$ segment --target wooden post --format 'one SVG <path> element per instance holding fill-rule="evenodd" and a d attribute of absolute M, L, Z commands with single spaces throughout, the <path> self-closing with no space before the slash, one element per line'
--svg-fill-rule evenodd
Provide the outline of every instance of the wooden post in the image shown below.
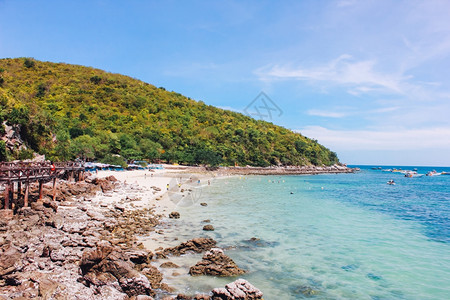
<path fill-rule="evenodd" d="M 57 200 L 56 199 L 56 178 L 57 177 L 53 178 L 53 201 Z"/>
<path fill-rule="evenodd" d="M 41 201 L 43 197 L 43 183 L 41 179 L 39 182 L 39 200 Z"/>
<path fill-rule="evenodd" d="M 28 203 L 29 191 L 29 183 L 28 180 L 25 184 L 25 188 L 24 203 L 24 207 L 28 207 Z"/>
<path fill-rule="evenodd" d="M 8 182 L 5 186 L 4 197 L 5 198 L 4 209 L 9 209 L 9 184 Z"/>
<path fill-rule="evenodd" d="M 22 191 L 22 185 L 20 179 L 20 177 L 17 185 L 17 199 L 19 199 L 21 195 Z"/>
<path fill-rule="evenodd" d="M 10 202 L 13 209 L 14 209 L 14 183 L 12 182 L 11 181 L 9 190 L 10 198 Z"/>

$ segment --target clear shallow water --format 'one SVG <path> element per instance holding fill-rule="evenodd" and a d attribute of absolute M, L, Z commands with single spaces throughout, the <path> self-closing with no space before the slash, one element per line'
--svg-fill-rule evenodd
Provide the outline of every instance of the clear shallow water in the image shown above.
<path fill-rule="evenodd" d="M 173 221 L 176 226 L 166 231 L 166 237 L 178 236 L 180 241 L 200 236 L 209 236 L 215 238 L 221 247 L 231 247 L 226 253 L 241 267 L 250 271 L 244 277 L 263 291 L 265 299 L 395 299 L 450 299 L 450 175 L 432 177 L 406 178 L 401 174 L 371 170 L 367 168 L 356 174 L 301 176 L 254 176 L 216 180 L 203 189 L 194 205 L 177 208 L 183 218 Z M 169 284 L 188 293 L 205 292 L 230 282 L 231 278 L 218 278 L 192 277 L 188 275 L 170 276 L 172 270 L 166 274 Z M 200 259 L 201 255 L 170 259 L 186 269 Z M 216 230 L 212 232 L 202 232 L 203 219 L 209 219 Z M 398 183 L 393 187 L 385 183 L 392 178 Z M 199 206 L 199 202 L 208 202 L 208 207 Z M 252 237 L 260 238 L 258 242 L 249 242 Z M 450 171 L 449 168 L 438 168 L 437 171 Z"/>

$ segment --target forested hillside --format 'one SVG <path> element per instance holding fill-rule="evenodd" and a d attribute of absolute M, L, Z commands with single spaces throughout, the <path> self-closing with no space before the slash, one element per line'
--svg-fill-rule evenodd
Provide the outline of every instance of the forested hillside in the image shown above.
<path fill-rule="evenodd" d="M 43 62 L 28 58 L 0 59 L 0 117 L 1 121 L 0 134 L 5 141 L 5 128 L 11 127 L 16 129 L 27 148 L 14 146 L 0 142 L 0 159 L 28 159 L 35 151 L 55 160 L 70 160 L 80 158 L 114 163 L 123 158 L 159 160 L 189 164 L 266 166 L 273 165 L 330 165 L 338 162 L 336 154 L 315 141 L 286 129 L 267 122 L 253 119 L 242 114 L 217 108 L 193 100 L 175 92 L 170 92 L 133 78 L 88 67 L 58 63 Z"/>

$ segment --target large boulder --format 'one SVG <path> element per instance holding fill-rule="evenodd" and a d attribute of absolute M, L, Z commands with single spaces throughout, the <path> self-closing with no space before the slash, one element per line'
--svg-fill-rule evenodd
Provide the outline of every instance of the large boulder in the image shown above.
<path fill-rule="evenodd" d="M 241 299 L 245 300 L 256 299 L 262 299 L 263 293 L 246 280 L 242 279 L 239 279 L 235 281 L 226 285 L 225 288 L 217 288 L 212 291 L 212 300 L 226 300 Z"/>
<path fill-rule="evenodd" d="M 128 296 L 139 295 L 150 295 L 154 294 L 150 283 L 147 277 L 141 274 L 139 274 L 133 277 L 121 277 L 119 280 L 120 285 L 122 289 Z"/>
<path fill-rule="evenodd" d="M 149 253 L 139 250 L 130 250 L 126 252 L 112 246 L 107 242 L 99 244 L 95 249 L 85 250 L 81 258 L 80 267 L 83 275 L 83 279 L 87 282 L 87 285 L 93 285 L 99 287 L 106 286 L 115 287 L 118 291 L 126 293 L 128 296 L 145 295 L 154 295 L 151 283 L 148 278 L 136 270 L 133 260 L 140 264 L 149 261 Z"/>
<path fill-rule="evenodd" d="M 201 261 L 194 266 L 189 269 L 189 274 L 193 276 L 203 275 L 220 276 L 234 276 L 239 275 L 245 273 L 245 271 L 239 268 L 236 264 L 231 258 L 224 254 L 223 250 L 218 248 L 212 248 L 210 251 L 206 252 Z"/>
<path fill-rule="evenodd" d="M 172 248 L 167 248 L 163 250 L 163 254 L 165 255 L 169 255 L 178 256 L 191 252 L 199 253 L 210 250 L 211 248 L 215 247 L 216 243 L 217 243 L 214 239 L 210 238 L 195 238 L 191 240 L 190 240 Z"/>

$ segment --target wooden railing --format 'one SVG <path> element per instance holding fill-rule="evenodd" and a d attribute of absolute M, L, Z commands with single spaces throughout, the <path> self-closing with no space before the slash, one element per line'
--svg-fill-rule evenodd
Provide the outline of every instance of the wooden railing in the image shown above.
<path fill-rule="evenodd" d="M 39 199 L 42 199 L 42 187 L 43 183 L 53 180 L 53 198 L 56 199 L 56 178 L 62 178 L 73 179 L 77 180 L 81 179 L 84 171 L 84 167 L 81 163 L 71 162 L 57 162 L 53 163 L 45 162 L 40 163 L 34 162 L 0 162 L 0 184 L 5 185 L 4 200 L 4 209 L 9 209 L 11 200 L 14 201 L 14 186 L 17 182 L 17 197 L 20 197 L 22 193 L 22 184 L 25 184 L 24 199 L 24 206 L 28 206 L 29 184 L 37 181 L 39 182 Z"/>

